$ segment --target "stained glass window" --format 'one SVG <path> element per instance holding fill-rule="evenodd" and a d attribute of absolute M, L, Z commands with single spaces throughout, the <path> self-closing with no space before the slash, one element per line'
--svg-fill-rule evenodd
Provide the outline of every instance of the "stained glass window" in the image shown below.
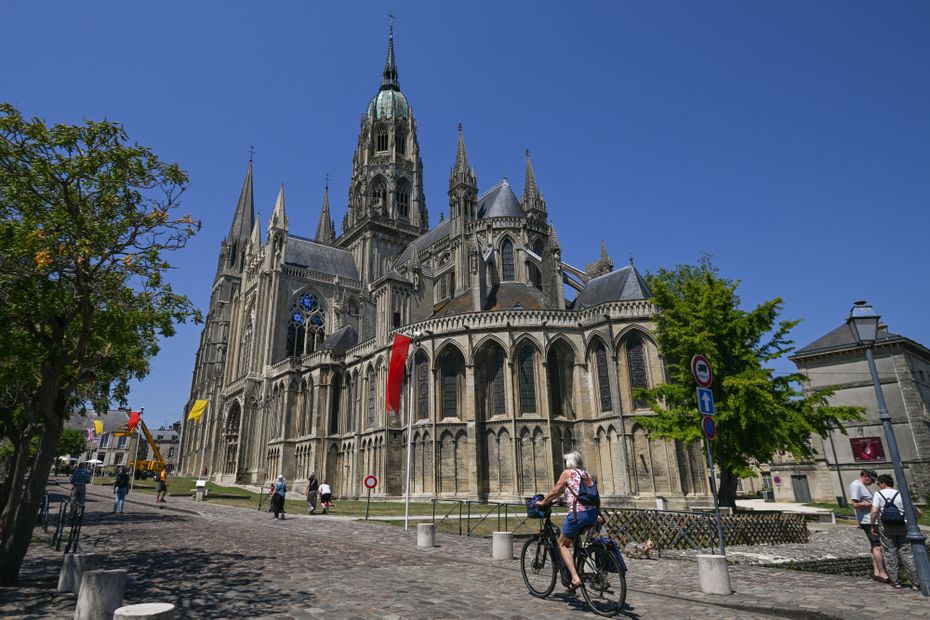
<path fill-rule="evenodd" d="M 457 417 L 458 383 L 459 367 L 452 355 L 448 355 L 443 359 L 442 366 L 442 401 L 443 417 Z"/>
<path fill-rule="evenodd" d="M 505 411 L 504 372 L 504 356 L 503 351 L 499 349 L 495 349 L 490 356 L 491 367 L 489 372 L 491 379 L 491 411 L 492 415 L 503 415 Z"/>
<path fill-rule="evenodd" d="M 627 342 L 627 355 L 628 359 L 631 388 L 648 388 L 648 377 L 645 359 L 645 352 L 642 338 L 637 335 L 632 335 Z M 638 399 L 634 399 L 634 404 L 636 408 L 642 408 L 646 406 L 645 401 Z"/>
<path fill-rule="evenodd" d="M 534 350 L 530 345 L 525 345 L 518 350 L 517 357 L 518 376 L 520 399 L 520 409 L 521 413 L 532 413 L 536 411 L 535 377 L 534 374 Z"/>
<path fill-rule="evenodd" d="M 504 281 L 511 281 L 515 279 L 514 264 L 514 255 L 513 244 L 509 239 L 505 239 L 501 244 L 502 266 L 502 277 Z"/>
<path fill-rule="evenodd" d="M 369 369 L 368 376 L 368 427 L 372 429 L 375 425 L 375 404 L 376 382 L 374 369 Z"/>
<path fill-rule="evenodd" d="M 606 350 L 603 344 L 598 344 L 595 350 L 595 354 L 600 403 L 601 411 L 610 411 L 612 408 L 612 402 L 610 390 L 607 357 Z"/>
<path fill-rule="evenodd" d="M 417 388 L 418 398 L 417 407 L 419 419 L 427 419 L 429 416 L 429 366 L 428 361 L 424 358 L 419 358 L 417 366 Z"/>
<path fill-rule="evenodd" d="M 291 357 L 298 357 L 316 350 L 325 335 L 323 310 L 317 298 L 309 292 L 304 292 L 298 296 L 291 308 L 287 329 L 286 356 Z"/>

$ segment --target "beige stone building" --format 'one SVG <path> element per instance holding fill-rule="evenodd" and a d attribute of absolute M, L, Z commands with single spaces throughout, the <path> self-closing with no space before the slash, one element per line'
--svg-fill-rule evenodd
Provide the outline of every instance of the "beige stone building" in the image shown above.
<path fill-rule="evenodd" d="M 407 415 L 413 416 L 413 495 L 418 498 L 444 497 L 511 500 L 547 490 L 560 472 L 561 453 L 578 448 L 599 478 L 603 494 L 618 501 L 654 506 L 658 495 L 679 507 L 708 501 L 707 471 L 699 447 L 649 439 L 633 417 L 650 413 L 631 397 L 632 389 L 664 381 L 664 370 L 652 335 L 654 310 L 646 283 L 632 264 L 616 269 L 602 243 L 599 258 L 581 269 L 566 262 L 528 155 L 521 199 L 505 178 L 480 191 L 476 171 L 469 163 L 461 126 L 449 181 L 448 208 L 438 225 L 430 229 L 414 111 L 400 89 L 391 37 L 380 87 L 362 116 L 340 235 L 336 233 L 326 188 L 317 232 L 311 239 L 290 231 L 282 186 L 264 234 L 254 215 L 251 161 L 227 238 L 222 243 L 210 307 L 195 362 L 189 409 L 198 398 L 210 401 L 205 415 L 184 425 L 181 471 L 198 474 L 202 461 L 215 479 L 262 484 L 282 472 L 291 481 L 315 473 L 331 483 L 338 497 L 363 496 L 362 479 L 371 473 L 379 478 L 376 497 L 397 497 L 404 493 Z M 392 336 L 396 332 L 425 334 L 415 355 L 412 400 L 405 391 L 400 415 L 385 411 L 385 386 Z M 580 205 L 557 206 L 566 215 Z M 575 291 L 574 300 L 566 300 L 566 286 Z"/>
<path fill-rule="evenodd" d="M 808 391 L 835 385 L 837 391 L 829 403 L 865 407 L 865 415 L 861 421 L 845 424 L 844 432 L 837 430 L 824 437 L 812 437 L 817 454 L 811 462 L 801 462 L 785 459 L 763 470 L 777 500 L 833 502 L 847 494 L 849 485 L 863 467 L 894 475 L 882 426 L 878 418 L 878 404 L 864 351 L 856 342 L 848 326 L 844 324 L 796 352 L 791 358 L 801 372 L 809 377 Z M 892 419 L 892 424 L 908 481 L 917 498 L 925 498 L 930 492 L 930 350 L 915 341 L 881 328 L 873 351 L 885 401 Z"/>

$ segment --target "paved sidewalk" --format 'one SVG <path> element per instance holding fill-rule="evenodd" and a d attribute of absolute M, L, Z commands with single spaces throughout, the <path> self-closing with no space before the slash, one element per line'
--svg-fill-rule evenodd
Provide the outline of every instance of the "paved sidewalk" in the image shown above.
<path fill-rule="evenodd" d="M 124 517 L 108 514 L 111 499 L 104 489 L 91 489 L 82 550 L 106 553 L 108 568 L 126 568 L 131 572 L 126 602 L 174 601 L 185 618 L 313 618 L 325 615 L 338 618 L 491 618 L 592 617 L 581 598 L 559 592 L 544 600 L 530 598 L 520 576 L 518 560 L 491 562 L 489 540 L 438 534 L 436 549 L 416 550 L 415 534 L 390 525 L 295 515 L 276 522 L 267 513 L 176 498 L 161 509 L 146 496 L 132 497 Z M 914 618 L 930 616 L 930 603 L 915 592 L 900 591 L 866 580 L 747 566 L 730 567 L 735 594 L 726 598 L 700 593 L 694 562 L 670 560 L 630 560 L 628 618 L 846 618 L 864 615 L 877 599 L 889 616 Z M 23 575 L 29 587 L 0 592 L 0 618 L 73 617 L 74 597 L 51 593 L 62 556 L 38 542 L 31 549 Z"/>

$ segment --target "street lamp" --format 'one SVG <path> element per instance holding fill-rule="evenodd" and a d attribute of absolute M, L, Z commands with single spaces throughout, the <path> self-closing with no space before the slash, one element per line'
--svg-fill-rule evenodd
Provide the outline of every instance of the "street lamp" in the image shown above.
<path fill-rule="evenodd" d="M 887 409 L 875 364 L 872 349 L 878 335 L 879 315 L 864 301 L 856 301 L 851 311 L 847 323 L 857 343 L 864 348 L 879 407 L 879 418 L 882 424 L 904 509 L 908 527 L 906 537 L 910 543 L 916 566 L 922 594 L 926 597 L 930 596 L 930 561 L 926 546 L 926 538 L 920 531 L 908 487 L 891 421 L 891 417 Z"/>

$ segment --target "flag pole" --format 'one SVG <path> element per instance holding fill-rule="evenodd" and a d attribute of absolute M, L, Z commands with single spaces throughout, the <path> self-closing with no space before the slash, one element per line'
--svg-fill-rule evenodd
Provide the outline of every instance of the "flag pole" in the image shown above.
<path fill-rule="evenodd" d="M 407 442 L 406 475 L 405 500 L 404 513 L 404 530 L 409 532 L 409 513 L 410 491 L 412 459 L 412 442 L 413 412 L 413 401 L 415 374 L 414 363 L 418 341 L 415 336 L 412 339 L 412 351 L 409 356 L 409 362 L 407 409 Z"/>
<path fill-rule="evenodd" d="M 203 479 L 202 475 L 205 458 L 206 447 L 209 439 L 208 434 L 208 428 L 210 404 L 208 403 L 206 409 L 203 415 L 202 449 L 200 468 L 197 473 L 198 480 Z"/>

